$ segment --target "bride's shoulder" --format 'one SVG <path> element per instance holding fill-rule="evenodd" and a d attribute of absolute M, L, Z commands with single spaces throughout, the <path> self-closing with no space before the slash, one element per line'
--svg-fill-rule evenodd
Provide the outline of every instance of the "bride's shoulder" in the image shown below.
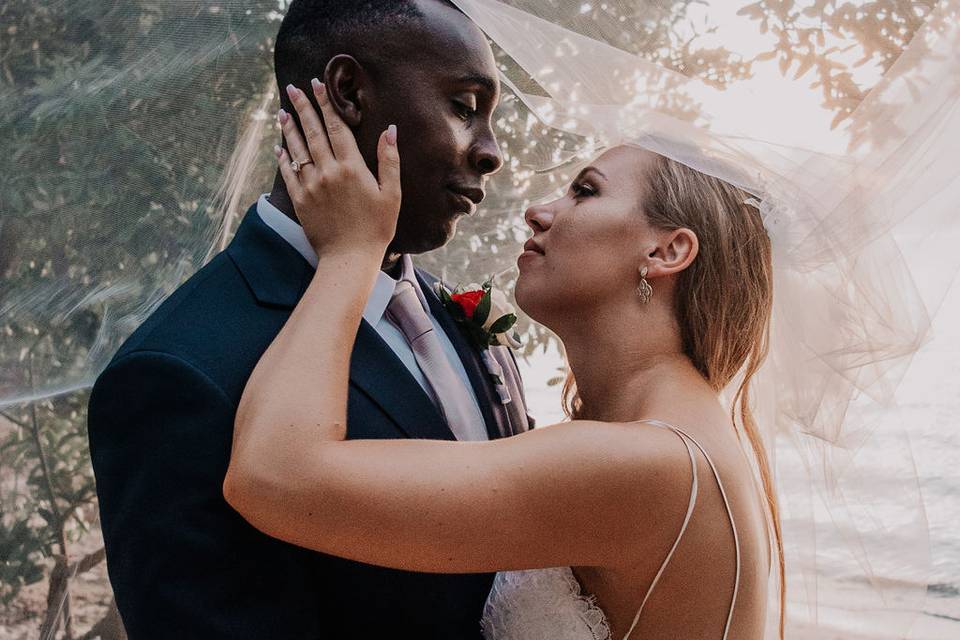
<path fill-rule="evenodd" d="M 548 433 L 557 438 L 580 441 L 591 441 L 599 448 L 617 448 L 624 447 L 630 450 L 636 448 L 647 450 L 650 446 L 675 448 L 679 437 L 669 429 L 655 426 L 646 421 L 626 421 L 622 422 L 576 419 L 552 425 L 538 427 L 532 431 L 543 433 Z"/>
<path fill-rule="evenodd" d="M 589 420 L 575 420 L 568 422 L 536 429 L 530 434 L 537 433 L 549 440 L 569 457 L 574 458 L 581 469 L 590 469 L 614 483 L 624 479 L 651 478 L 663 483 L 678 480 L 690 472 L 689 454 L 676 434 L 666 429 L 639 422 L 612 422 Z"/>
<path fill-rule="evenodd" d="M 535 531 L 552 539 L 550 561 L 538 566 L 578 566 L 619 567 L 634 564 L 643 549 L 660 548 L 674 530 L 672 525 L 683 519 L 690 499 L 691 466 L 688 451 L 675 435 L 665 430 L 635 424 L 579 420 L 537 428 L 514 437 L 482 443 L 474 450 L 484 454 L 483 464 L 469 466 L 487 470 L 491 482 L 500 482 L 494 507 L 502 514 L 505 505 L 517 505 L 512 516 L 525 531 Z M 623 514 L 644 514 L 643 518 L 627 517 Z"/>
<path fill-rule="evenodd" d="M 677 434 L 669 428 L 666 422 L 641 420 L 620 422 L 578 419 L 552 425 L 539 427 L 535 431 L 545 432 L 548 430 L 552 433 L 565 438 L 583 440 L 595 440 L 598 446 L 623 446 L 627 447 L 638 446 L 642 448 L 653 446 L 662 446 L 674 448 L 679 440 Z"/>
<path fill-rule="evenodd" d="M 587 518 L 584 528 L 603 533 L 595 542 L 620 552 L 596 561 L 595 566 L 622 566 L 638 559 L 623 549 L 646 549 L 648 544 L 659 545 L 666 540 L 665 535 L 672 530 L 667 524 L 682 520 L 690 498 L 691 465 L 688 451 L 676 435 L 667 430 L 634 423 L 576 420 L 565 423 L 538 428 L 529 433 L 531 447 L 523 461 L 509 456 L 508 462 L 514 468 L 521 468 L 537 480 L 523 483 L 534 493 L 525 503 L 559 503 L 569 519 Z M 644 513 L 644 524 L 639 530 L 637 518 L 624 518 L 624 513 Z M 525 433 L 515 439 L 529 437 Z"/>

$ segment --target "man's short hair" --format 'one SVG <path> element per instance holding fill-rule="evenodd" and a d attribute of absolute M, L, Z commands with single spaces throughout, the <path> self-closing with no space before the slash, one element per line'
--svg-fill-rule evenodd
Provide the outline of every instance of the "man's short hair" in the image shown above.
<path fill-rule="evenodd" d="M 346 53 L 360 57 L 354 43 L 366 32 L 381 27 L 386 23 L 398 23 L 424 17 L 412 0 L 292 0 L 282 22 L 275 42 L 274 67 L 281 98 L 285 97 L 283 89 L 289 83 L 304 89 L 312 77 L 321 77 L 327 62 L 337 53 Z"/>

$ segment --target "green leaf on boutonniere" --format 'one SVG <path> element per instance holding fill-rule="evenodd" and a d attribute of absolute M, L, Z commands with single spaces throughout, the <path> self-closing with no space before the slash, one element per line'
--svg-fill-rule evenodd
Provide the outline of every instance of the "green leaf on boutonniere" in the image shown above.
<path fill-rule="evenodd" d="M 475 309 L 472 321 L 478 326 L 482 327 L 486 321 L 491 311 L 492 299 L 491 289 L 484 285 L 484 294 L 480 302 Z"/>
<path fill-rule="evenodd" d="M 489 332 L 492 334 L 504 333 L 511 329 L 517 321 L 517 316 L 513 314 L 508 314 L 501 317 L 490 327 Z"/>
<path fill-rule="evenodd" d="M 479 346 L 484 345 L 486 342 L 488 334 L 482 327 L 476 325 L 470 324 L 474 342 Z"/>
<path fill-rule="evenodd" d="M 443 285 L 438 283 L 438 285 L 436 288 L 441 301 L 445 306 L 450 304 L 453 302 L 449 292 Z"/>

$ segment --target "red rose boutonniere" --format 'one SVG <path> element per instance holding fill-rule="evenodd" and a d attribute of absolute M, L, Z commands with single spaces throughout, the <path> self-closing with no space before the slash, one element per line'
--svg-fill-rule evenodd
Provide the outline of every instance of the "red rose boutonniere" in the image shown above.
<path fill-rule="evenodd" d="M 492 282 L 488 281 L 481 285 L 472 284 L 467 287 L 458 287 L 451 291 L 438 282 L 437 291 L 444 307 L 466 334 L 482 352 L 489 347 L 499 345 L 517 348 L 521 346 L 518 335 L 514 329 L 517 319 L 514 309 L 503 292 L 492 287 Z"/>

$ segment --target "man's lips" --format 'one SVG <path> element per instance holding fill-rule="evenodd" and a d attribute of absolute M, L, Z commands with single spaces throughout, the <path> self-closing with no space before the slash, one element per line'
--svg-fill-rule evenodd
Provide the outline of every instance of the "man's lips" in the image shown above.
<path fill-rule="evenodd" d="M 485 197 L 485 193 L 484 188 L 465 185 L 450 185 L 449 190 L 458 195 L 463 196 L 476 205 L 479 205 Z"/>
<path fill-rule="evenodd" d="M 473 214 L 476 209 L 476 204 L 469 198 L 465 195 L 452 190 L 448 190 L 451 200 L 454 204 L 454 210 L 458 213 L 463 213 L 469 215 Z"/>
<path fill-rule="evenodd" d="M 469 215 L 476 211 L 476 206 L 485 198 L 485 192 L 483 188 L 463 185 L 453 185 L 448 187 L 449 192 L 457 203 L 458 211 L 463 212 Z"/>

